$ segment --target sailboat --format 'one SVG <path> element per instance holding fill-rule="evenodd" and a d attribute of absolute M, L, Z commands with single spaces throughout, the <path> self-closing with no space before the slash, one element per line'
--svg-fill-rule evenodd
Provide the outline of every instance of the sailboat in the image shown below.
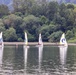
<path fill-rule="evenodd" d="M 63 33 L 60 39 L 60 45 L 65 46 L 67 46 L 67 42 L 65 36 L 65 34 Z"/>
<path fill-rule="evenodd" d="M 0 45 L 2 48 L 3 44 L 2 32 L 0 34 Z"/>
<path fill-rule="evenodd" d="M 39 36 L 39 40 L 38 45 L 43 45 L 41 34 L 40 32 Z"/>
<path fill-rule="evenodd" d="M 28 43 L 27 33 L 25 31 L 25 45 L 28 49 L 29 48 Z"/>

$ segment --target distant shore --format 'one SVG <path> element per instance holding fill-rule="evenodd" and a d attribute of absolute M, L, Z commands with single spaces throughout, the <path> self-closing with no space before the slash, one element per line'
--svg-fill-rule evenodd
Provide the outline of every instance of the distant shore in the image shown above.
<path fill-rule="evenodd" d="M 26 43 L 22 42 L 4 42 L 4 45 L 24 45 Z M 59 45 L 59 43 L 55 43 L 47 42 L 43 42 L 43 45 Z M 39 43 L 37 42 L 28 42 L 28 45 L 37 45 Z M 68 45 L 76 45 L 76 43 L 68 43 Z"/>

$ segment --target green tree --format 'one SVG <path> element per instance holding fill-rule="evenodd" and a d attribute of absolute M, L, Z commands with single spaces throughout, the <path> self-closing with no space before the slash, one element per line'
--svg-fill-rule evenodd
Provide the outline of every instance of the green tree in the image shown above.
<path fill-rule="evenodd" d="M 2 16 L 7 15 L 9 14 L 9 10 L 7 6 L 2 4 L 1 6 L 0 4 L 0 17 L 4 17 Z"/>
<path fill-rule="evenodd" d="M 45 25 L 40 28 L 39 32 L 41 32 L 43 37 L 43 41 L 48 41 L 48 36 L 50 35 L 49 32 L 49 25 Z"/>
<path fill-rule="evenodd" d="M 36 41 L 34 36 L 32 34 L 28 33 L 28 39 L 31 43 L 32 42 Z"/>
<path fill-rule="evenodd" d="M 18 38 L 22 38 L 23 40 L 23 31 L 21 27 L 22 23 L 23 23 L 23 19 L 19 16 L 12 14 L 9 15 L 3 18 L 4 24 L 6 29 L 10 29 L 8 28 L 13 27 L 16 31 L 16 35 L 17 33 Z"/>
<path fill-rule="evenodd" d="M 49 22 L 48 18 L 44 17 L 46 16 L 41 16 L 40 19 L 42 26 L 44 24 L 48 24 Z"/>
<path fill-rule="evenodd" d="M 22 14 L 26 14 L 27 13 L 28 14 L 29 13 L 32 6 L 34 2 L 34 0 L 13 0 L 14 11 L 18 12 L 22 12 Z"/>
<path fill-rule="evenodd" d="M 48 6 L 48 9 L 46 13 L 47 13 L 47 17 L 51 20 L 55 19 L 54 18 L 54 15 L 59 11 L 59 7 L 58 3 L 53 1 L 54 2 L 50 2 Z"/>
<path fill-rule="evenodd" d="M 23 22 L 24 20 L 22 27 L 23 29 L 29 31 L 29 33 L 35 33 L 37 27 L 39 27 L 39 18 L 34 16 L 35 15 L 29 15 L 26 17 L 24 17 Z"/>
<path fill-rule="evenodd" d="M 0 20 L 0 32 L 4 32 L 6 30 L 3 22 L 1 18 Z"/>
<path fill-rule="evenodd" d="M 73 4 L 68 4 L 67 7 L 69 9 L 74 9 L 75 8 Z"/>
<path fill-rule="evenodd" d="M 49 38 L 49 42 L 59 42 L 62 32 L 63 31 L 56 31 L 58 32 L 54 32 L 47 38 Z"/>
<path fill-rule="evenodd" d="M 24 17 L 23 21 L 24 19 L 24 21 L 22 25 L 23 26 L 21 26 L 24 31 L 27 30 L 29 33 L 34 35 L 35 36 L 36 36 L 38 31 L 37 30 L 40 26 L 40 22 L 39 18 L 34 16 L 35 15 L 29 15 L 26 17 Z"/>
<path fill-rule="evenodd" d="M 17 41 L 17 37 L 16 32 L 14 28 L 11 28 L 7 29 L 4 33 L 4 41 L 9 41 L 10 42 Z"/>
<path fill-rule="evenodd" d="M 72 31 L 68 30 L 66 34 L 66 38 L 69 39 L 73 37 L 74 37 L 74 33 Z"/>
<path fill-rule="evenodd" d="M 3 18 L 3 22 L 4 22 L 6 28 L 9 29 L 7 28 L 12 27 L 16 28 L 16 24 L 17 25 L 23 24 L 21 23 L 23 22 L 21 17 L 13 14 L 11 14 Z"/>
<path fill-rule="evenodd" d="M 36 16 L 44 16 L 42 15 L 46 16 L 47 6 L 47 4 L 39 4 L 35 3 L 35 5 L 34 3 L 30 10 L 31 14 L 35 15 Z"/>
<path fill-rule="evenodd" d="M 67 17 L 65 16 L 69 13 L 65 13 L 67 12 L 67 8 L 65 4 L 63 2 L 60 6 L 60 8 L 59 12 L 62 18 L 63 17 Z"/>
<path fill-rule="evenodd" d="M 69 30 L 73 29 L 73 28 L 75 20 L 74 14 L 72 10 L 70 10 L 72 9 L 68 10 L 68 14 L 66 19 L 67 25 L 66 24 L 67 30 Z"/>

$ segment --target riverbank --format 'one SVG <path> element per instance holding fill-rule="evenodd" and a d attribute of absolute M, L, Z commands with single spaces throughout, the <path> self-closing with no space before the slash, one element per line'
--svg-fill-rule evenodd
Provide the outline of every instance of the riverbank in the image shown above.
<path fill-rule="evenodd" d="M 26 43 L 22 42 L 4 42 L 4 45 L 24 45 Z M 45 42 L 42 44 L 47 45 L 59 45 L 59 43 L 55 43 Z M 37 45 L 39 43 L 37 42 L 28 42 L 28 45 Z M 68 43 L 68 45 L 76 45 L 76 43 Z"/>

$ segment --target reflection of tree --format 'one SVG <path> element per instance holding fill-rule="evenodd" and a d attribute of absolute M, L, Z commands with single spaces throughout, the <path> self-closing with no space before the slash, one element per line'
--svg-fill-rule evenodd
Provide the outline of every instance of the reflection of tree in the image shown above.
<path fill-rule="evenodd" d="M 71 71 L 75 70 L 76 60 L 76 46 L 69 46 L 68 50 L 69 49 L 68 55 L 67 58 L 68 56 L 67 62 L 69 65 L 68 64 L 68 69 L 72 70 Z"/>
<path fill-rule="evenodd" d="M 23 46 L 21 45 L 15 46 L 15 47 L 14 51 L 15 49 L 14 56 L 14 70 L 18 70 L 23 69 L 24 65 L 23 62 L 24 64 L 23 53 Z M 13 50 L 12 49 L 12 51 L 13 51 Z"/>
<path fill-rule="evenodd" d="M 15 70 L 14 65 L 14 63 L 15 59 L 14 61 L 15 53 L 15 46 L 4 46 L 3 56 L 2 67 L 3 75 L 4 75 L 4 71 L 8 72 L 7 73 L 8 75 L 10 71 L 12 75 L 13 69 Z"/>

